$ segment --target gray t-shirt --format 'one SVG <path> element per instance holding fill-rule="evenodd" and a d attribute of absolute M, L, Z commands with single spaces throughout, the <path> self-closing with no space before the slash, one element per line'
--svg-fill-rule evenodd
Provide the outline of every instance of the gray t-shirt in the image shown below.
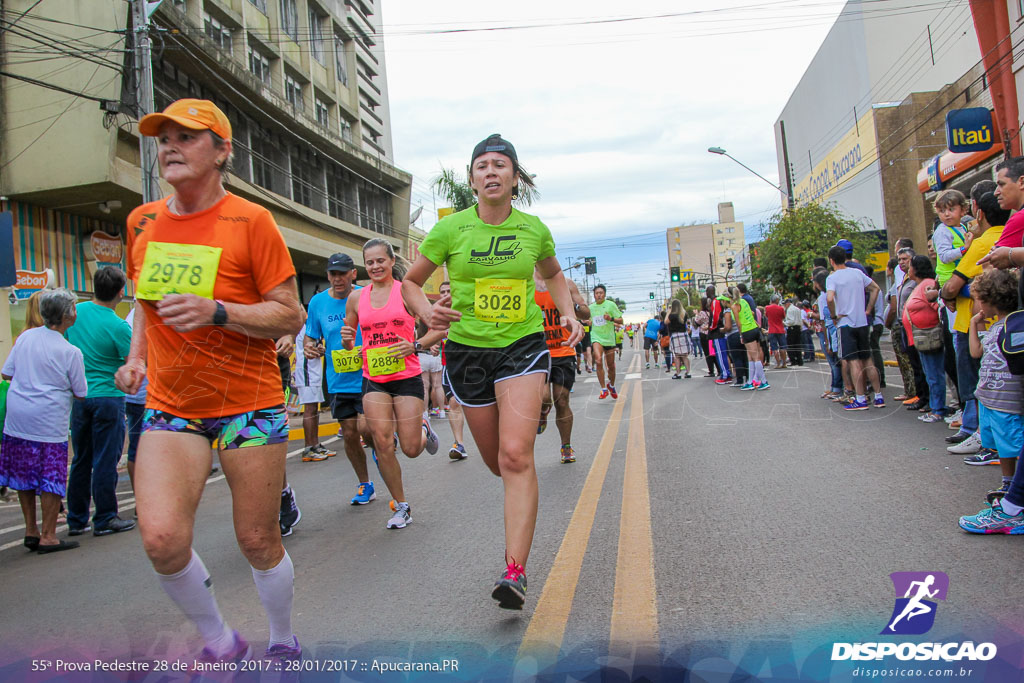
<path fill-rule="evenodd" d="M 901 319 L 905 307 L 918 282 L 914 280 L 907 278 L 899 287 L 897 291 L 897 315 Z"/>
<path fill-rule="evenodd" d="M 998 346 L 999 333 L 1005 322 L 1001 320 L 994 323 L 982 340 L 983 350 L 975 396 L 981 404 L 990 409 L 1013 414 L 1021 414 L 1024 403 L 1024 377 L 1011 374 L 1004 357 Z"/>
<path fill-rule="evenodd" d="M 868 325 L 867 315 L 865 309 L 865 290 L 873 281 L 863 272 L 854 268 L 846 267 L 835 271 L 828 276 L 826 282 L 826 290 L 834 293 L 838 327 L 864 327 Z"/>

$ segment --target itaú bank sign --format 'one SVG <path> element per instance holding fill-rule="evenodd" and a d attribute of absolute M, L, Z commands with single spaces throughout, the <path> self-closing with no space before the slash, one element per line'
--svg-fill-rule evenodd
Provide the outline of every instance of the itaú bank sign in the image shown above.
<path fill-rule="evenodd" d="M 950 152 L 958 153 L 979 152 L 988 150 L 994 144 L 992 112 L 984 107 L 976 107 L 949 111 L 946 115 L 946 129 L 947 145 Z"/>
<path fill-rule="evenodd" d="M 797 206 L 826 199 L 854 175 L 872 163 L 877 159 L 877 146 L 873 111 L 869 111 L 856 122 L 822 160 L 815 164 L 810 174 L 797 182 L 793 192 Z"/>

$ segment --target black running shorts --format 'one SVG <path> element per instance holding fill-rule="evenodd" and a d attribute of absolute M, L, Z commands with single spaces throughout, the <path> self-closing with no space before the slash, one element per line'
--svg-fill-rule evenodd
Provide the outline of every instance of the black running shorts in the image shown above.
<path fill-rule="evenodd" d="M 575 357 L 552 357 L 549 378 L 549 383 L 559 385 L 569 390 L 573 388 L 577 374 L 576 372 L 577 366 Z"/>
<path fill-rule="evenodd" d="M 362 393 L 336 393 L 331 395 L 330 402 L 333 417 L 338 420 L 345 420 L 355 418 L 359 415 L 363 414 L 362 397 Z"/>
<path fill-rule="evenodd" d="M 762 332 L 760 328 L 754 328 L 745 332 L 741 333 L 741 342 L 744 344 L 760 341 L 762 337 Z"/>
<path fill-rule="evenodd" d="M 658 340 L 653 338 L 648 337 L 644 336 L 644 350 L 656 349 L 660 348 Z"/>
<path fill-rule="evenodd" d="M 505 347 L 491 348 L 477 347 L 461 344 L 450 339 L 446 346 L 446 364 L 443 375 L 443 383 L 461 404 L 468 407 L 481 407 L 496 404 L 495 383 L 508 379 L 535 373 L 548 373 L 550 368 L 550 356 L 543 333 L 539 332 L 522 338 Z"/>
<path fill-rule="evenodd" d="M 395 380 L 384 382 L 376 382 L 364 377 L 363 384 L 363 395 L 373 392 L 379 392 L 388 394 L 393 397 L 406 396 L 417 397 L 423 400 L 424 394 L 424 386 L 421 374 L 403 379 Z"/>
<path fill-rule="evenodd" d="M 870 326 L 865 325 L 861 327 L 839 326 L 839 356 L 845 360 L 871 360 L 870 335 Z"/>

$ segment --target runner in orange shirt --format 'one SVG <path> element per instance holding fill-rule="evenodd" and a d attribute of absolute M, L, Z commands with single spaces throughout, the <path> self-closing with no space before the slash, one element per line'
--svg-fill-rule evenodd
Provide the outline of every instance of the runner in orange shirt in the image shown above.
<path fill-rule="evenodd" d="M 266 657 L 285 659 L 301 658 L 301 648 L 291 629 L 294 568 L 280 538 L 278 491 L 284 476 L 288 422 L 273 340 L 296 330 L 302 322 L 293 266 L 285 241 L 268 210 L 227 192 L 223 184 L 232 153 L 230 121 L 211 101 L 185 99 L 139 121 L 140 134 L 158 137 L 158 160 L 163 178 L 174 188 L 173 196 L 137 207 L 128 218 L 127 271 L 135 284 L 137 301 L 131 351 L 115 380 L 122 391 L 133 394 L 148 377 L 147 406 L 136 461 L 135 494 L 143 545 L 166 593 L 196 625 L 206 644 L 199 662 L 237 662 L 250 656 L 250 645 L 224 622 L 211 590 L 209 573 L 192 546 L 195 513 L 211 466 L 213 442 L 219 442 L 219 459 L 230 486 L 237 542 L 252 567 L 253 578 L 271 626 Z"/>
<path fill-rule="evenodd" d="M 534 267 L 535 300 L 543 311 L 545 337 L 551 356 L 551 366 L 548 378 L 548 385 L 544 391 L 538 434 L 546 430 L 548 415 L 554 403 L 556 414 L 556 424 L 561 440 L 561 460 L 563 464 L 573 463 L 576 459 L 571 444 L 571 435 L 574 417 L 569 402 L 577 371 L 576 348 L 563 345 L 569 339 L 569 332 L 560 322 L 561 316 L 544 280 Z M 589 319 L 590 310 L 574 282 L 566 278 L 566 283 L 575 308 L 576 319 Z"/>

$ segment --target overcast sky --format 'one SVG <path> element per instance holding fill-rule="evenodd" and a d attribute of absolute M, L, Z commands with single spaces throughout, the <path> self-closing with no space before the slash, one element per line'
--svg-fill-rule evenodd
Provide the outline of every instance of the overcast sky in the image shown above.
<path fill-rule="evenodd" d="M 522 165 L 535 175 L 542 199 L 530 209 L 552 229 L 561 259 L 597 256 L 600 279 L 637 313 L 667 262 L 664 229 L 681 224 L 716 220 L 718 202 L 733 201 L 737 219 L 746 222 L 748 242 L 758 238 L 757 224 L 779 209 L 779 193 L 729 159 L 707 153 L 708 146 L 719 146 L 775 183 L 777 179 L 773 124 L 844 4 L 833 0 L 712 0 L 702 3 L 661 0 L 643 0 L 627 3 L 598 0 L 526 0 L 492 4 L 477 0 L 384 0 L 382 8 L 396 166 L 414 174 L 413 209 L 422 204 L 425 216 L 416 225 L 428 230 L 436 216 L 429 186 L 442 166 L 464 171 L 475 143 L 496 131 L 515 144 Z"/>

